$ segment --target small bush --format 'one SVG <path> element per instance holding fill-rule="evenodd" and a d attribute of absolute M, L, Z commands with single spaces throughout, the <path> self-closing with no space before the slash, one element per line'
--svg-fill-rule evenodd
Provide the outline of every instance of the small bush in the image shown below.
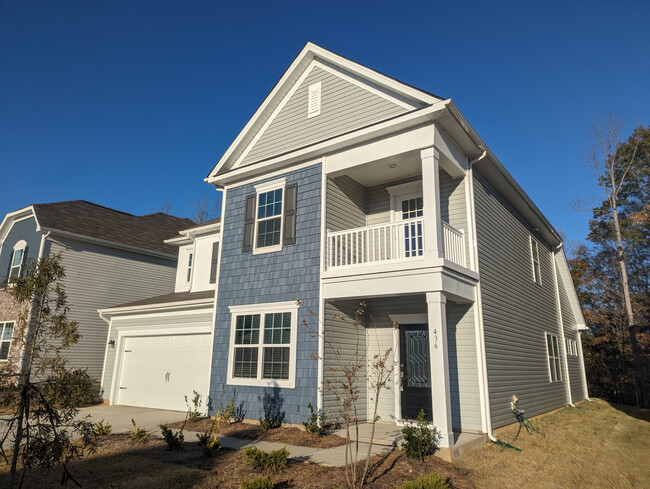
<path fill-rule="evenodd" d="M 169 451 L 174 451 L 180 449 L 182 444 L 184 440 L 183 428 L 177 431 L 174 431 L 165 424 L 159 425 L 163 439 L 167 443 Z"/>
<path fill-rule="evenodd" d="M 436 428 L 430 428 L 428 422 L 425 418 L 425 411 L 421 409 L 418 415 L 416 425 L 411 424 L 406 426 L 401 430 L 405 441 L 401 444 L 405 450 L 408 457 L 422 460 L 424 456 L 434 452 L 436 448 L 438 434 Z"/>
<path fill-rule="evenodd" d="M 199 440 L 198 444 L 201 448 L 202 446 L 203 454 L 207 456 L 207 457 L 211 457 L 214 450 L 219 450 L 221 447 L 218 436 L 214 434 L 207 432 L 203 433 L 197 433 L 196 436 Z"/>
<path fill-rule="evenodd" d="M 276 472 L 285 470 L 288 462 L 289 453 L 285 447 L 269 452 L 262 451 L 255 447 L 248 447 L 244 449 L 245 457 L 248 465 L 255 469 L 267 469 Z"/>
<path fill-rule="evenodd" d="M 327 430 L 325 426 L 325 422 L 327 417 L 324 412 L 315 410 L 312 404 L 310 402 L 307 406 L 311 414 L 309 416 L 308 420 L 302 423 L 308 433 L 319 436 L 321 436 L 325 434 Z M 298 409 L 299 413 L 300 411 L 299 407 Z"/>
<path fill-rule="evenodd" d="M 94 432 L 95 431 L 96 436 L 107 436 L 111 434 L 112 432 L 112 426 L 109 422 L 105 422 L 104 418 L 95 424 Z"/>
<path fill-rule="evenodd" d="M 418 479 L 411 481 L 406 481 L 399 486 L 399 489 L 450 489 L 450 486 L 447 480 L 443 479 L 437 472 L 432 473 L 432 474 L 419 477 Z"/>
<path fill-rule="evenodd" d="M 133 418 L 132 419 L 132 427 L 126 431 L 130 434 L 131 440 L 135 443 L 141 443 L 148 434 L 148 431 L 143 427 L 137 426 Z"/>
<path fill-rule="evenodd" d="M 187 412 L 186 419 L 192 422 L 197 421 L 202 415 L 200 409 L 202 402 L 202 398 L 201 394 L 194 390 L 193 391 L 194 395 L 190 403 L 187 396 L 184 396 L 188 411 Z"/>
<path fill-rule="evenodd" d="M 241 489 L 274 489 L 275 485 L 269 475 L 264 477 L 259 477 L 255 479 L 247 481 L 246 480 L 241 482 Z"/>

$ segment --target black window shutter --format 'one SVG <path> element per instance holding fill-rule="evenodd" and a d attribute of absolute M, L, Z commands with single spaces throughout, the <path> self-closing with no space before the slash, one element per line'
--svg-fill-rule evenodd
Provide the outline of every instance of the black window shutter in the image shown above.
<path fill-rule="evenodd" d="M 210 279 L 209 283 L 212 284 L 216 283 L 217 265 L 218 260 L 219 242 L 214 242 L 212 249 L 211 267 L 210 274 Z"/>
<path fill-rule="evenodd" d="M 297 195 L 297 184 L 287 185 L 285 190 L 284 217 L 283 245 L 295 244 L 296 238 L 296 217 Z"/>
<path fill-rule="evenodd" d="M 254 230 L 255 220 L 256 194 L 246 196 L 245 220 L 244 225 L 243 239 L 242 252 L 248 252 L 253 250 Z"/>

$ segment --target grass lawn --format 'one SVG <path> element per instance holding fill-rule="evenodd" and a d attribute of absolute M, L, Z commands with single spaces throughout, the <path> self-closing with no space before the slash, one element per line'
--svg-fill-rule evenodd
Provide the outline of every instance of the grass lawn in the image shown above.
<path fill-rule="evenodd" d="M 531 420 L 540 433 L 528 435 L 523 429 L 517 440 L 513 442 L 518 426 L 511 426 L 496 430 L 497 439 L 521 448 L 521 452 L 501 448 L 491 443 L 459 460 L 456 464 L 469 470 L 471 479 L 478 488 L 516 487 L 523 488 L 584 488 L 601 487 L 622 489 L 627 488 L 650 488 L 650 413 L 623 406 L 612 406 L 602 400 L 579 402 L 579 409 L 568 407 L 547 415 L 540 416 Z"/>
<path fill-rule="evenodd" d="M 630 408 L 617 408 L 597 400 L 580 404 L 581 409 L 567 408 L 531 420 L 540 433 L 531 435 L 523 433 L 513 442 L 517 426 L 497 430 L 498 438 L 523 449 L 517 452 L 489 444 L 450 465 L 431 455 L 422 462 L 407 459 L 401 450 L 373 460 L 374 466 L 368 487 L 383 489 L 398 487 L 402 481 L 435 471 L 449 479 L 454 489 L 514 487 L 525 488 L 650 488 L 650 415 Z M 98 452 L 70 465 L 71 472 L 83 485 L 84 489 L 148 489 L 165 487 L 202 489 L 223 488 L 238 488 L 242 480 L 264 475 L 246 466 L 242 451 L 221 450 L 212 458 L 204 458 L 194 439 L 188 438 L 182 451 L 167 452 L 163 440 L 152 438 L 141 444 L 134 444 L 127 435 L 113 435 L 102 439 Z M 271 474 L 277 488 L 304 488 L 327 489 L 346 486 L 343 469 L 293 461 L 284 473 Z M 24 488 L 59 488 L 62 471 L 57 468 L 48 473 L 35 471 L 27 475 Z M 8 468 L 4 463 L 0 468 L 0 487 L 6 487 Z"/>

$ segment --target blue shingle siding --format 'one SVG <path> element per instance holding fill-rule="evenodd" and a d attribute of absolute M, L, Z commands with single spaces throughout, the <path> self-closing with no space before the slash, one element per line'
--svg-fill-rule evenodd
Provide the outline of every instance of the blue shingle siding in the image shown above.
<path fill-rule="evenodd" d="M 279 399 L 280 411 L 286 423 L 301 423 L 305 416 L 298 413 L 298 407 L 304 413 L 308 403 L 317 404 L 317 363 L 318 343 L 301 324 L 304 319 L 316 330 L 318 325 L 321 215 L 321 164 L 313 166 L 227 190 L 223 229 L 221 266 L 219 280 L 210 391 L 212 413 L 226 405 L 234 393 L 236 406 L 241 406 L 246 419 L 260 419 L 263 415 L 262 401 L 266 394 Z M 296 381 L 294 389 L 226 385 L 231 322 L 229 306 L 291 301 L 299 298 L 303 303 L 298 312 L 298 329 L 296 359 Z M 284 246 L 281 251 L 255 255 L 250 252 L 242 252 L 245 202 L 246 196 L 255 193 L 254 185 L 277 179 L 286 177 L 286 185 L 297 184 L 297 205 L 296 244 Z M 310 309 L 316 316 L 310 315 Z"/>
<path fill-rule="evenodd" d="M 37 259 L 40 247 L 41 239 L 41 233 L 36 230 L 36 223 L 35 218 L 32 217 L 15 222 L 2 244 L 0 251 L 0 283 L 5 280 L 9 272 L 10 262 L 12 258 L 14 245 L 21 240 L 25 240 L 27 244 L 27 250 L 26 259 Z"/>

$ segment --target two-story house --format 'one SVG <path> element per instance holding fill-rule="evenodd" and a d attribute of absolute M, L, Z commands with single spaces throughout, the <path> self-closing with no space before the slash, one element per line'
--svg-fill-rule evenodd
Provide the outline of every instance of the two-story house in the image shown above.
<path fill-rule="evenodd" d="M 99 310 L 99 314 L 109 325 L 101 386 L 103 397 L 113 404 L 180 410 L 186 410 L 185 396 L 191 400 L 194 391 L 199 392 L 207 404 L 210 367 L 214 328 L 214 301 L 220 228 L 220 220 L 216 219 L 203 224 L 179 231 L 176 237 L 165 240 L 166 245 L 179 247 L 174 292 L 130 302 Z"/>
<path fill-rule="evenodd" d="M 389 350 L 397 367 L 391 388 L 381 393 L 379 411 L 382 421 L 399 422 L 423 409 L 442 434 L 441 446 L 452 448 L 459 432 L 490 434 L 492 429 L 514 421 L 508 401 L 516 393 L 529 415 L 537 415 L 587 397 L 579 334 L 584 322 L 569 274 L 560 236 L 466 120 L 451 99 L 437 97 L 309 43 L 295 59 L 206 179 L 223 191 L 222 234 L 219 256 L 210 392 L 215 401 L 235 395 L 249 419 L 260 419 L 265 398 L 281 409 L 285 422 L 300 423 L 304 417 L 297 412 L 310 402 L 325 410 L 336 411 L 334 392 L 325 388 L 328 378 L 337 374 L 334 349 L 344 357 L 360 346 L 370 365 L 375 354 Z M 364 380 L 359 385 L 358 417 L 370 418 L 371 394 Z M 367 305 L 360 336 L 350 323 L 361 301 Z"/>
<path fill-rule="evenodd" d="M 78 322 L 79 341 L 65 351 L 68 367 L 86 369 L 89 374 L 98 380 L 101 376 L 107 329 L 106 324 L 97 317 L 97 308 L 173 291 L 177 248 L 162 241 L 180 229 L 193 225 L 193 221 L 161 213 L 138 216 L 79 200 L 34 205 L 6 214 L 0 226 L 0 284 L 8 277 L 22 274 L 29 259 L 42 259 L 60 252 L 66 275 L 64 281 L 69 308 L 69 318 Z M 16 321 L 24 306 L 15 303 L 9 294 L 3 289 L 0 293 L 0 363 L 17 365 L 22 353 L 22 338 L 17 338 L 15 332 Z"/>

